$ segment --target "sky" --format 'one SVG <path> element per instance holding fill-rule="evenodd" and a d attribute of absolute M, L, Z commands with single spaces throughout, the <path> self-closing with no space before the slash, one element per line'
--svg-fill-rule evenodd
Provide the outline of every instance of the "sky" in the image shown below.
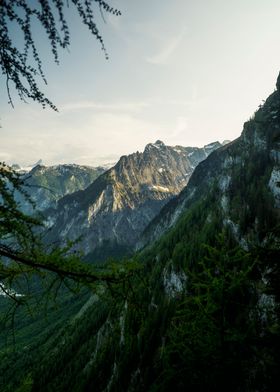
<path fill-rule="evenodd" d="M 54 64 L 48 42 L 42 31 L 35 26 L 35 34 L 48 84 L 43 90 L 59 109 L 59 113 L 41 107 L 32 101 L 27 104 L 20 101 L 13 90 L 14 109 L 9 105 L 5 87 L 5 80 L 0 74 L 0 160 L 9 164 L 17 163 L 23 166 L 34 163 L 40 159 L 47 165 L 66 163 L 97 165 L 116 161 L 122 155 L 142 150 L 146 144 L 159 139 L 169 145 L 202 146 L 213 141 L 233 140 L 241 134 L 243 123 L 249 119 L 265 98 L 274 91 L 276 79 L 280 70 L 280 1 L 275 0 L 107 0 L 122 11 L 122 16 L 105 15 L 105 24 L 98 12 L 97 19 L 110 58 L 106 60 L 98 42 L 91 36 L 72 9 L 66 11 L 70 19 L 71 45 L 69 51 L 60 51 L 60 66 Z"/>

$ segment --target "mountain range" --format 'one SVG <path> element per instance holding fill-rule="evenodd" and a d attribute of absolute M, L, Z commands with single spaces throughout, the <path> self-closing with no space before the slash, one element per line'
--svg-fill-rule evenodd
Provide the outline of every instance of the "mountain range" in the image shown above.
<path fill-rule="evenodd" d="M 68 195 L 59 200 L 55 209 L 45 211 L 47 225 L 50 229 L 48 236 L 49 241 L 54 241 L 58 239 L 63 243 L 66 238 L 72 240 L 80 237 L 79 248 L 87 255 L 91 254 L 99 260 L 118 253 L 123 254 L 132 250 L 139 239 L 140 235 L 154 217 L 158 214 L 162 207 L 186 186 L 195 167 L 211 153 L 222 146 L 218 141 L 200 148 L 194 147 L 168 146 L 159 140 L 147 145 L 142 153 L 138 152 L 120 158 L 116 165 L 101 175 L 89 186 L 85 189 Z"/>
<path fill-rule="evenodd" d="M 32 167 L 25 168 L 21 168 L 17 165 L 13 165 L 13 168 L 19 173 L 20 173 L 25 185 L 25 189 L 32 200 L 35 204 L 34 207 L 22 194 L 17 193 L 16 198 L 17 202 L 21 205 L 21 209 L 26 213 L 31 214 L 37 211 L 44 211 L 46 208 L 55 207 L 59 199 L 66 195 L 85 188 L 91 184 L 100 174 L 104 173 L 105 168 L 101 167 L 96 167 L 84 166 L 73 164 L 67 164 L 52 166 L 46 166 L 42 165 L 42 161 L 40 161 Z"/>

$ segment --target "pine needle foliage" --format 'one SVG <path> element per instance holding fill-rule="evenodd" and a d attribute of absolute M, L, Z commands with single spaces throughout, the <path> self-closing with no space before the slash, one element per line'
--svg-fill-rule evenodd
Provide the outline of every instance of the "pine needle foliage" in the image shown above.
<path fill-rule="evenodd" d="M 100 0 L 2 0 L 0 4 L 0 63 L 1 71 L 6 80 L 6 86 L 9 102 L 13 107 L 13 101 L 11 95 L 11 85 L 15 88 L 21 100 L 26 101 L 30 99 L 42 105 L 43 108 L 48 107 L 57 110 L 56 106 L 49 100 L 41 90 L 38 84 L 39 78 L 47 85 L 46 77 L 43 69 L 43 65 L 39 54 L 38 45 L 34 39 L 36 25 L 40 26 L 46 35 L 50 45 L 54 60 L 58 65 L 59 61 L 59 48 L 65 49 L 69 48 L 70 42 L 70 32 L 66 9 L 72 6 L 77 12 L 82 23 L 87 27 L 94 38 L 96 38 L 105 54 L 107 60 L 108 56 L 103 39 L 96 22 L 96 16 L 99 11 L 104 21 L 103 13 L 112 14 L 117 16 L 121 14 L 120 11 L 110 6 L 106 1 Z M 21 33 L 21 37 L 23 44 L 21 48 L 15 42 L 15 38 L 13 35 L 13 29 L 16 25 Z"/>

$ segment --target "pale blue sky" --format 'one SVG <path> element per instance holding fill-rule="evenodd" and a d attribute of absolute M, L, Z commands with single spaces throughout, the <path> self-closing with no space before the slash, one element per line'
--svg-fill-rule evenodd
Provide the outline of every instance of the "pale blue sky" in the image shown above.
<path fill-rule="evenodd" d="M 51 59 L 49 46 L 39 30 L 36 35 L 41 50 L 48 82 L 44 90 L 61 111 L 56 113 L 31 102 L 27 105 L 21 102 L 14 96 L 15 110 L 8 105 L 5 92 L 4 79 L 0 77 L 1 97 L 0 159 L 8 163 L 17 162 L 23 165 L 42 159 L 45 164 L 67 163 L 96 164 L 114 161 L 121 155 L 140 150 L 148 143 L 160 139 L 167 144 L 195 145 L 200 146 L 216 140 L 233 139 L 240 135 L 243 123 L 251 116 L 258 106 L 274 89 L 277 76 L 280 69 L 280 0 L 115 0 L 109 2 L 122 10 L 122 17 L 106 16 L 107 24 L 101 22 L 100 26 L 110 58 L 107 62 L 98 44 L 70 11 L 72 40 L 70 52 L 60 52 L 61 65 L 57 67 Z"/>

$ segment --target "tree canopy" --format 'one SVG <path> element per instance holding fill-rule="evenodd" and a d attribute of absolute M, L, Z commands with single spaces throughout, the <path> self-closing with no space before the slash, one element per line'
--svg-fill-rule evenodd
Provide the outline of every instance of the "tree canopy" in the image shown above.
<path fill-rule="evenodd" d="M 38 84 L 40 77 L 47 85 L 47 82 L 38 48 L 38 44 L 34 38 L 34 24 L 38 24 L 44 31 L 50 44 L 54 60 L 58 65 L 59 61 L 59 48 L 66 49 L 70 46 L 70 35 L 69 22 L 66 15 L 66 7 L 72 6 L 77 12 L 82 23 L 87 26 L 90 32 L 99 42 L 106 58 L 108 57 L 103 39 L 96 22 L 97 13 L 99 12 L 104 21 L 104 12 L 115 15 L 121 15 L 120 11 L 110 6 L 106 1 L 98 0 L 2 0 L 0 7 L 0 61 L 1 71 L 5 78 L 8 97 L 8 101 L 13 107 L 13 102 L 11 94 L 11 86 L 15 89 L 21 100 L 26 101 L 30 99 L 42 105 L 43 109 L 47 106 L 57 110 L 55 105 L 41 90 Z M 16 44 L 13 34 L 13 30 L 15 26 L 20 30 L 22 45 Z"/>

